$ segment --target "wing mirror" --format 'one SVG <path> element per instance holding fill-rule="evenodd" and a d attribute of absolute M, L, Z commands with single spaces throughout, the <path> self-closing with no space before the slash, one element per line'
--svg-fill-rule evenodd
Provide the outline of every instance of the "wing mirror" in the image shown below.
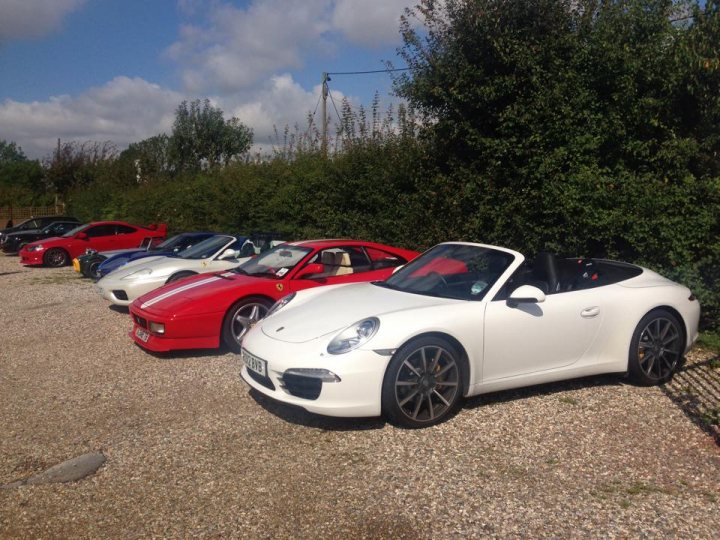
<path fill-rule="evenodd" d="M 546 297 L 545 293 L 537 287 L 530 285 L 522 285 L 514 290 L 510 295 L 507 301 L 507 303 L 511 308 L 523 303 L 541 303 L 545 301 Z"/>
<path fill-rule="evenodd" d="M 75 236 L 76 239 L 85 240 L 89 239 L 88 238 L 88 235 L 84 232 L 78 232 Z"/>
<path fill-rule="evenodd" d="M 325 271 L 325 266 L 320 263 L 312 263 L 305 266 L 297 275 L 296 279 L 300 279 L 307 278 L 312 275 L 321 274 Z"/>
<path fill-rule="evenodd" d="M 231 249 L 227 249 L 219 256 L 219 260 L 229 259 L 237 257 L 238 253 L 236 250 Z"/>

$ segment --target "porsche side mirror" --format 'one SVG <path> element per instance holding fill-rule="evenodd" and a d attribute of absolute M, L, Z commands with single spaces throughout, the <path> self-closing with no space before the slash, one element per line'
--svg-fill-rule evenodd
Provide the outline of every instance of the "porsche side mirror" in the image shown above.
<path fill-rule="evenodd" d="M 507 303 L 510 307 L 514 307 L 522 303 L 541 303 L 545 301 L 546 297 L 545 293 L 537 287 L 530 285 L 522 285 L 513 291 L 508 298 Z"/>
<path fill-rule="evenodd" d="M 302 279 L 307 278 L 312 275 L 321 274 L 325 271 L 325 266 L 320 263 L 311 263 L 304 267 L 297 275 L 296 279 Z"/>
<path fill-rule="evenodd" d="M 78 232 L 75 236 L 76 239 L 85 240 L 89 239 L 88 238 L 88 235 L 84 232 Z"/>
<path fill-rule="evenodd" d="M 236 258 L 238 253 L 236 250 L 230 249 L 226 249 L 219 257 L 218 259 L 221 260 L 227 259 Z"/>

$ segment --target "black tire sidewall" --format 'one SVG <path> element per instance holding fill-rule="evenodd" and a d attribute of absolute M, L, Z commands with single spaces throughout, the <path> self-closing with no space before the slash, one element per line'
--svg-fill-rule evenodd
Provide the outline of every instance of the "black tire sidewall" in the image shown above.
<path fill-rule="evenodd" d="M 660 308 L 647 313 L 638 323 L 633 333 L 631 341 L 628 359 L 628 375 L 631 381 L 640 386 L 651 386 L 661 384 L 670 379 L 682 362 L 685 343 L 681 343 L 681 352 L 677 362 L 672 372 L 666 377 L 659 379 L 651 378 L 642 370 L 638 356 L 638 351 L 640 338 L 643 331 L 650 322 L 658 318 L 664 318 L 670 320 L 676 327 L 681 336 L 684 337 L 684 326 L 677 316 L 665 309 Z"/>
<path fill-rule="evenodd" d="M 260 297 L 245 297 L 235 302 L 226 313 L 221 328 L 221 341 L 231 351 L 239 354 L 241 351 L 241 345 L 238 344 L 233 335 L 232 328 L 232 321 L 237 310 L 251 303 L 258 303 L 264 305 L 268 311 L 272 307 L 272 303 L 264 298 Z"/>
<path fill-rule="evenodd" d="M 421 336 L 408 341 L 396 351 L 388 365 L 383 379 L 381 397 L 381 404 L 382 414 L 393 424 L 399 427 L 412 429 L 428 427 L 441 423 L 452 417 L 459 407 L 461 402 L 464 385 L 463 377 L 462 358 L 457 348 L 444 338 L 432 336 Z M 459 382 L 454 401 L 446 411 L 438 418 L 430 422 L 419 422 L 407 417 L 402 411 L 396 401 L 395 390 L 395 381 L 398 371 L 409 354 L 421 347 L 431 345 L 442 347 L 452 355 L 457 365 Z"/>
<path fill-rule="evenodd" d="M 181 271 L 171 275 L 165 283 L 168 284 L 178 281 L 185 278 L 193 276 L 198 274 L 196 272 L 186 271 Z"/>

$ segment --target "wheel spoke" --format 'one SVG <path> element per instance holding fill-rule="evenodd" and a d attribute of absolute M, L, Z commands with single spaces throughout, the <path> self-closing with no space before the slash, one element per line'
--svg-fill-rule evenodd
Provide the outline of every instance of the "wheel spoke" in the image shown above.
<path fill-rule="evenodd" d="M 433 420 L 435 417 L 432 399 L 431 395 L 427 395 L 427 399 L 429 407 L 429 412 L 430 420 Z"/>
<path fill-rule="evenodd" d="M 253 305 L 251 311 L 250 315 L 249 317 L 250 321 L 258 321 L 259 319 L 259 308 L 257 305 Z"/>
<path fill-rule="evenodd" d="M 441 356 L 442 350 L 443 349 L 437 348 L 437 351 L 432 361 L 429 372 L 430 370 L 431 374 L 437 367 Z"/>
<path fill-rule="evenodd" d="M 409 368 L 418 378 L 422 377 L 422 373 L 418 372 L 416 368 L 406 359 L 403 363 L 403 365 Z"/>
<path fill-rule="evenodd" d="M 422 368 L 424 372 L 427 372 L 428 368 L 427 363 L 425 348 L 420 349 L 421 354 L 422 364 Z"/>
<path fill-rule="evenodd" d="M 450 405 L 450 403 L 435 389 L 434 388 L 433 392 L 445 405 L 445 406 L 449 407 Z"/>
<path fill-rule="evenodd" d="M 416 396 L 417 396 L 420 391 L 419 387 L 416 389 L 398 404 L 402 407 L 403 406 Z"/>
<path fill-rule="evenodd" d="M 673 334 L 673 335 L 663 340 L 662 341 L 663 346 L 665 346 L 675 341 L 679 336 L 678 334 Z"/>
<path fill-rule="evenodd" d="M 458 386 L 458 382 L 454 381 L 438 381 L 437 383 L 436 381 L 436 386 L 441 386 L 446 387 L 444 386 L 451 387 L 456 387 Z"/>
<path fill-rule="evenodd" d="M 416 386 L 418 385 L 418 381 L 397 381 L 396 384 L 396 386 Z"/>
<path fill-rule="evenodd" d="M 421 407 L 424 398 L 424 394 L 420 393 L 419 396 L 416 406 L 412 415 L 412 419 L 417 419 L 417 416 Z"/>
<path fill-rule="evenodd" d="M 443 368 L 434 376 L 439 377 L 446 372 L 454 367 L 455 367 L 455 365 L 454 361 L 449 363 Z"/>

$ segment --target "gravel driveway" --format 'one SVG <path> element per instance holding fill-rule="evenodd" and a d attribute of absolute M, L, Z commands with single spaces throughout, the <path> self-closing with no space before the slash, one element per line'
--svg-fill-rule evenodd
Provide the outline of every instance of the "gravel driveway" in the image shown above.
<path fill-rule="evenodd" d="M 95 450 L 107 455 L 107 463 L 94 475 L 78 482 L 0 489 L 0 537 L 87 538 L 189 537 L 312 538 L 429 538 L 507 536 L 717 538 L 720 527 L 720 451 L 713 438 L 696 426 L 663 389 L 628 386 L 621 377 L 607 376 L 494 394 L 469 401 L 459 414 L 442 425 L 419 431 L 400 430 L 377 419 L 349 421 L 323 418 L 278 405 L 252 393 L 240 379 L 238 356 L 210 351 L 164 357 L 151 356 L 135 346 L 127 336 L 131 324 L 126 311 L 110 309 L 89 284 L 70 269 L 24 269 L 15 257 L 0 256 L 0 485 L 24 478 L 65 460 Z M 691 363 L 709 358 L 698 350 L 691 355 Z"/>

